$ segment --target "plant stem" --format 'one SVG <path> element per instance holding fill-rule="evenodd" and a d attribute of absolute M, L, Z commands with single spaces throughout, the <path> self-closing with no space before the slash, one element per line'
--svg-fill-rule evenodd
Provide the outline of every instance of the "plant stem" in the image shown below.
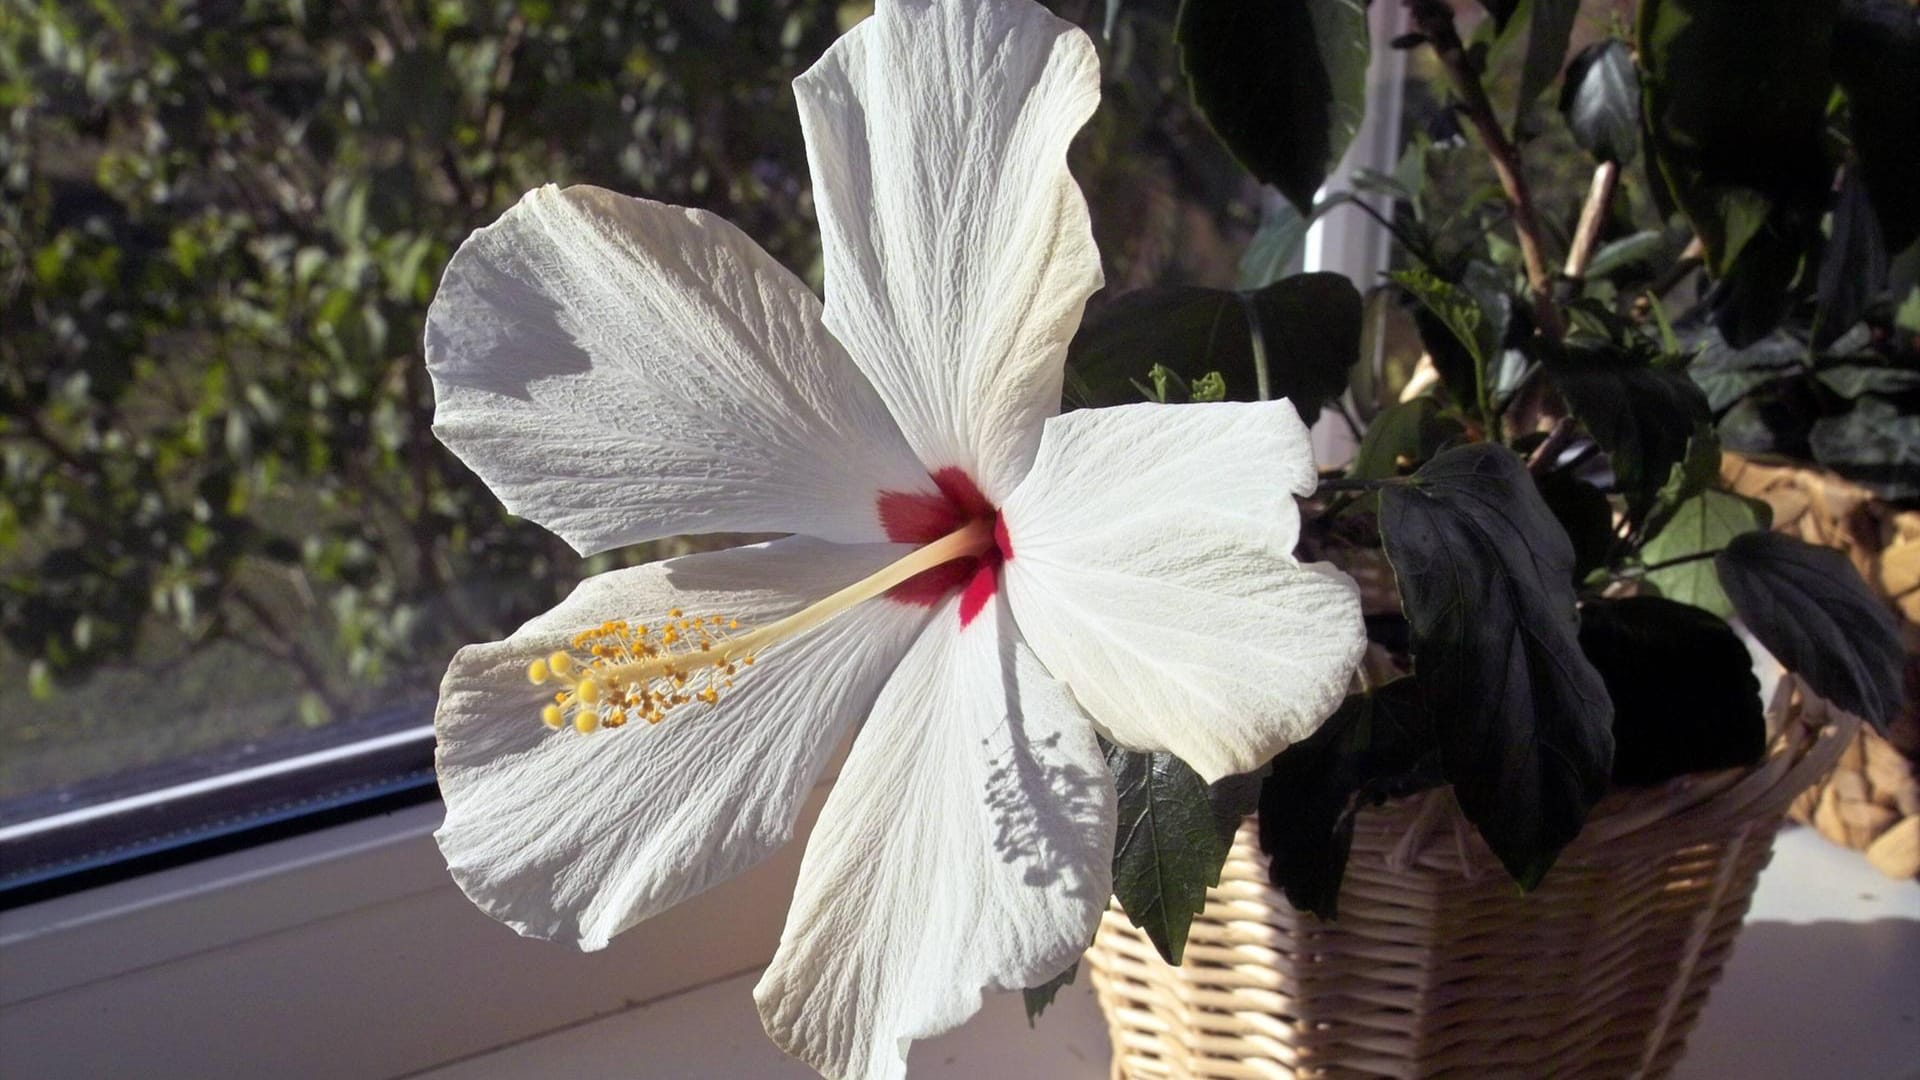
<path fill-rule="evenodd" d="M 1594 251 L 1601 226 L 1604 221 L 1616 188 L 1620 170 L 1617 162 L 1602 162 L 1594 173 L 1587 199 L 1583 206 L 1564 268 L 1565 277 L 1575 279 L 1584 277 Z"/>
<path fill-rule="evenodd" d="M 1557 420 L 1544 441 L 1539 444 L 1529 457 L 1526 464 L 1529 471 L 1535 475 L 1541 474 L 1550 469 L 1573 435 L 1574 422 L 1571 416 L 1563 416 Z"/>
<path fill-rule="evenodd" d="M 1639 577 L 1654 572 L 1685 564 L 1712 558 L 1722 553 L 1722 549 L 1714 549 L 1694 553 L 1638 567 L 1629 567 L 1616 572 L 1618 576 Z"/>
<path fill-rule="evenodd" d="M 1345 477 L 1327 477 L 1320 480 L 1315 494 L 1334 492 L 1357 492 L 1373 490 L 1386 485 L 1386 481 Z"/>
<path fill-rule="evenodd" d="M 1459 101 L 1460 111 L 1479 134 L 1508 201 L 1535 308 L 1536 319 L 1543 332 L 1556 339 L 1564 336 L 1564 323 L 1552 296 L 1552 276 L 1546 261 L 1531 191 L 1524 177 L 1519 151 L 1502 128 L 1456 29 L 1453 8 L 1443 0 L 1405 0 L 1415 26 L 1435 52 Z"/>

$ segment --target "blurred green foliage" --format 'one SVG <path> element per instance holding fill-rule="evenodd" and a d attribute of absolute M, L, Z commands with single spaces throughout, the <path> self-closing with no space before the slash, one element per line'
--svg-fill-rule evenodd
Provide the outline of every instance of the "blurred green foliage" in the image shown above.
<path fill-rule="evenodd" d="M 390 703 L 427 701 L 453 648 L 499 635 L 556 600 L 581 574 L 685 548 L 672 543 L 581 561 L 547 532 L 513 518 L 430 434 L 431 390 L 418 352 L 424 312 L 452 250 L 534 185 L 589 183 L 721 213 L 818 286 L 818 255 L 801 136 L 789 82 L 870 6 L 823 0 L 203 0 L 0 1 L 0 626 L 1 795 L 294 724 L 319 725 Z M 1248 187 L 1193 114 L 1173 73 L 1169 2 L 1134 4 L 1103 41 L 1110 85 L 1075 159 L 1116 284 L 1231 280 L 1233 259 L 1252 222 Z M 1100 36 L 1105 3 L 1054 4 Z"/>

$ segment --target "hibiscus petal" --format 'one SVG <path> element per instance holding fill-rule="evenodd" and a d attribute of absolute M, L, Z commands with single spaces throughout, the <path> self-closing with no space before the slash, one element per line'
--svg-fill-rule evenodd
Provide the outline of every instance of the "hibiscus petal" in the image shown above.
<path fill-rule="evenodd" d="M 1317 481 L 1306 430 L 1289 402 L 1137 406 L 1074 412 L 1049 420 L 1033 470 L 1002 510 L 1014 556 L 1005 566 L 1008 603 L 1036 653 L 1115 743 L 1132 748 L 1171 751 L 1210 780 L 1259 767 L 1286 746 L 1309 735 L 1342 700 L 1365 643 L 1357 591 L 1349 578 L 1325 564 L 1301 564 L 1292 556 L 1300 525 L 1294 497 L 1312 492 Z"/>
<path fill-rule="evenodd" d="M 994 601 L 963 631 L 952 598 L 935 615 L 888 682 L 858 738 L 810 839 L 780 948 L 754 993 L 767 1031 L 786 1050 L 830 1077 L 903 1077 L 908 1043 L 956 1027 L 978 1010 L 983 988 L 1014 989 L 1038 984 L 1065 969 L 1088 945 L 1108 895 L 1115 819 L 1111 780 L 1090 726 L 1063 685 L 1049 677 Z"/>
<path fill-rule="evenodd" d="M 879 490 L 934 490 L 883 404 L 820 321 L 820 303 L 802 284 L 741 232 L 713 214 L 620 196 L 595 187 L 532 191 L 492 225 L 473 233 L 452 259 L 427 317 L 426 354 L 436 393 L 435 433 L 490 485 L 509 510 L 547 526 L 584 554 L 681 532 L 798 532 L 846 542 L 885 540 L 875 508 Z"/>
<path fill-rule="evenodd" d="M 444 682 L 437 717 L 439 782 L 448 811 L 437 838 L 457 883 L 478 906 L 528 936 L 576 940 L 584 949 L 600 949 L 612 935 L 751 866 L 788 840 L 796 813 L 850 724 L 864 715 L 927 616 L 924 609 L 889 603 L 867 604 L 762 652 L 711 708 L 686 706 L 655 726 L 640 722 L 587 735 L 546 729 L 537 717 L 551 690 L 527 682 L 528 661 L 563 647 L 574 632 L 614 619 L 656 620 L 673 608 L 730 616 L 750 626 L 768 623 L 882 567 L 905 550 L 893 545 L 838 546 L 807 538 L 790 538 L 765 545 L 698 555 L 603 574 L 585 581 L 562 603 L 502 641 L 467 647 L 455 657 Z"/>
<path fill-rule="evenodd" d="M 1016 484 L 1033 457 L 1042 420 L 1058 411 L 1065 353 L 1088 296 L 1103 280 L 1085 203 L 1066 166 L 1066 147 L 1099 102 L 1099 62 L 1085 33 L 1024 0 L 881 0 L 874 16 L 852 29 L 795 82 L 825 251 L 826 321 L 876 387 L 930 472 L 953 466 L 967 471 L 996 505 Z"/>

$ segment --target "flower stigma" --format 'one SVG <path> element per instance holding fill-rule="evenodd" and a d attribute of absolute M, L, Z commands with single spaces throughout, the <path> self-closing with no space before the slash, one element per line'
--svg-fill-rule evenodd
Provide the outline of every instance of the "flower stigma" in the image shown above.
<path fill-rule="evenodd" d="M 656 725 L 674 710 L 696 703 L 712 706 L 766 647 L 809 629 L 928 570 L 954 560 L 971 558 L 995 546 L 995 520 L 979 518 L 920 548 L 875 573 L 777 621 L 758 628 L 743 628 L 738 619 L 720 614 L 691 614 L 674 607 L 654 624 L 612 620 L 574 634 L 565 650 L 529 662 L 525 674 L 533 685 L 561 684 L 539 716 L 550 730 L 570 727 L 581 735 L 639 720 Z"/>

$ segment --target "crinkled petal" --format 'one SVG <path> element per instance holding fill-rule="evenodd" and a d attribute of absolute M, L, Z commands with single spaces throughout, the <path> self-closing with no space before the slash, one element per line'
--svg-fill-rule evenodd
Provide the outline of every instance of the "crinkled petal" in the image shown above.
<path fill-rule="evenodd" d="M 812 834 L 779 950 L 755 992 L 764 1024 L 777 1044 L 831 1078 L 903 1077 L 909 1042 L 954 1028 L 978 1010 L 984 990 L 1035 986 L 1065 969 L 1088 945 L 1110 891 L 1115 812 L 1111 780 L 1090 725 L 1063 685 L 1047 675 L 994 601 L 963 631 L 951 598 L 943 604 L 888 682 L 858 738 Z"/>
<path fill-rule="evenodd" d="M 1209 780 L 1252 770 L 1315 729 L 1343 698 L 1365 642 L 1357 591 L 1348 577 L 1324 564 L 1301 564 L 1293 555 L 1300 525 L 1295 496 L 1309 494 L 1317 482 L 1306 430 L 1289 402 L 1136 406 L 1074 412 L 1049 420 L 1034 469 L 1002 510 L 1014 555 L 1004 569 L 1009 606 L 1037 655 L 1117 744 L 1132 748 L 1171 751 Z"/>
<path fill-rule="evenodd" d="M 537 717 L 552 688 L 528 683 L 527 663 L 565 645 L 574 632 L 611 620 L 652 621 L 676 607 L 762 626 L 871 573 L 904 552 L 895 545 L 840 546 L 807 538 L 790 538 L 769 544 L 699 555 L 603 574 L 583 582 L 565 601 L 504 640 L 461 649 L 447 672 L 436 717 L 439 779 L 447 816 L 436 836 L 458 886 L 482 909 L 528 936 L 571 940 L 595 950 L 622 930 L 742 871 L 787 841 L 798 809 L 851 723 L 863 717 L 927 616 L 925 610 L 892 603 L 866 604 L 763 651 L 713 707 L 685 706 L 657 725 L 635 723 L 586 735 L 546 729 Z"/>
<path fill-rule="evenodd" d="M 878 491 L 934 490 L 883 404 L 820 321 L 820 304 L 804 285 L 737 229 L 712 214 L 621 196 L 595 187 L 532 191 L 495 223 L 474 233 L 452 258 L 428 315 L 425 354 L 436 392 L 435 433 L 490 485 L 510 511 L 543 524 L 584 554 L 672 534 L 717 531 L 797 532 L 849 543 L 884 540 L 875 505 Z"/>
<path fill-rule="evenodd" d="M 1087 298 L 1103 280 L 1085 203 L 1066 166 L 1067 145 L 1098 103 L 1100 63 L 1085 33 L 1026 0 L 880 0 L 875 15 L 848 32 L 796 84 L 824 247 L 827 322 L 882 396 L 930 472 L 953 466 L 967 471 L 996 505 L 1014 487 L 1033 457 L 1042 420 L 1058 411 L 1065 353 Z"/>

